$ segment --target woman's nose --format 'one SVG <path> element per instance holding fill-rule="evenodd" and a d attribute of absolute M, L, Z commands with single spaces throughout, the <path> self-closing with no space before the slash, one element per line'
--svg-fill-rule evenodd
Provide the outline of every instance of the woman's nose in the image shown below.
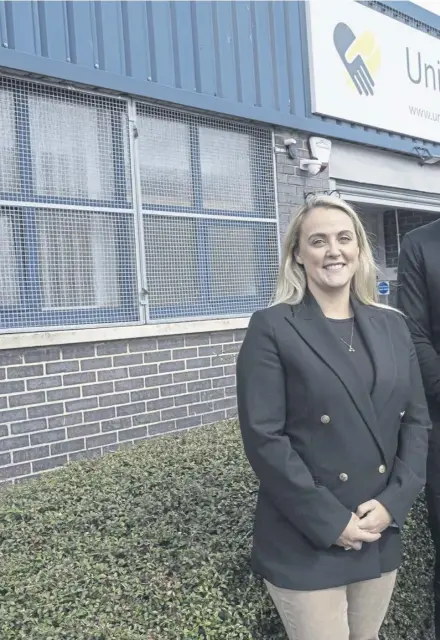
<path fill-rule="evenodd" d="M 340 254 L 340 250 L 339 246 L 337 242 L 335 242 L 329 244 L 327 253 L 329 257 L 333 257 L 341 255 Z"/>

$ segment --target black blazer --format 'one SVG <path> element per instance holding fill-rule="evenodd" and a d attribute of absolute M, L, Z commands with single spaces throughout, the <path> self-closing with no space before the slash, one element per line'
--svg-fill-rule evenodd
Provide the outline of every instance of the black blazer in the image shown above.
<path fill-rule="evenodd" d="M 372 395 L 329 326 L 316 301 L 310 295 L 297 307 L 281 304 L 256 312 L 252 317 L 237 362 L 237 387 L 239 420 L 246 454 L 260 482 L 254 530 L 252 565 L 255 571 L 277 586 L 288 589 L 307 590 L 323 589 L 379 577 L 382 573 L 396 569 L 400 562 L 400 529 L 424 483 L 428 435 L 431 426 L 415 351 L 403 317 L 397 311 L 367 306 L 352 300 L 357 325 L 371 354 L 375 370 L 375 381 Z M 397 526 L 387 529 L 378 542 L 363 545 L 362 551 L 347 551 L 334 545 L 359 505 L 372 498 L 379 500 L 391 513 Z"/>
<path fill-rule="evenodd" d="M 399 259 L 398 274 L 398 305 L 404 311 L 418 357 L 432 419 L 433 423 L 440 423 L 440 265 L 439 261 L 440 245 L 440 219 L 406 234 L 402 243 Z M 433 428 L 437 439 L 440 439 L 440 429 Z"/>

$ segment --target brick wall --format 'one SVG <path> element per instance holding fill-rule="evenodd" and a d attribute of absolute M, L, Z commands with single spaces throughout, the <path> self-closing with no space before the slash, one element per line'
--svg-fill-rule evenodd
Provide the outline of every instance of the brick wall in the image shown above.
<path fill-rule="evenodd" d="M 0 351 L 0 483 L 17 482 L 82 458 L 95 457 L 152 436 L 204 425 L 236 416 L 235 379 L 235 359 L 245 332 L 240 330 L 207 334 L 113 341 L 102 343 Z M 280 234 L 283 235 L 291 216 L 304 201 L 304 192 L 329 190 L 328 172 L 309 178 L 299 170 L 299 157 L 309 157 L 305 136 L 297 132 L 277 130 L 276 176 L 279 211 Z M 294 136 L 297 140 L 296 158 L 292 161 L 283 150 L 284 139 Z"/>
<path fill-rule="evenodd" d="M 235 378 L 235 359 L 244 334 L 243 330 L 205 334 L 129 340 L 103 343 L 4 351 L 0 353 L 0 481 L 11 481 L 39 473 L 78 459 L 93 457 L 131 444 L 140 439 L 236 417 Z"/>
<path fill-rule="evenodd" d="M 386 261 L 387 267 L 396 267 L 398 262 L 398 248 L 396 232 L 395 210 L 385 212 L 384 217 L 384 233 L 385 239 Z M 416 211 L 400 210 L 398 214 L 400 238 L 402 241 L 406 233 L 418 227 L 429 223 L 438 218 L 438 214 L 427 213 Z"/>

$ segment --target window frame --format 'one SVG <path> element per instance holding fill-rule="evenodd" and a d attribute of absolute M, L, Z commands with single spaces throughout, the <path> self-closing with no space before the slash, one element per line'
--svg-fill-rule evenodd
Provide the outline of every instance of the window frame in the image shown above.
<path fill-rule="evenodd" d="M 18 192 L 0 192 L 0 207 L 11 214 L 14 248 L 17 259 L 17 282 L 18 304 L 0 306 L 0 333 L 23 331 L 43 331 L 141 324 L 176 323 L 188 320 L 206 320 L 250 316 L 255 309 L 266 305 L 273 278 L 267 267 L 279 253 L 278 216 L 272 130 L 267 126 L 258 126 L 215 115 L 210 115 L 153 103 L 133 97 L 119 97 L 83 88 L 67 88 L 39 79 L 26 79 L 0 75 L 0 88 L 13 96 Z M 59 309 L 45 309 L 42 304 L 43 294 L 38 253 L 37 216 L 50 209 L 60 211 L 108 213 L 117 221 L 118 278 L 120 306 L 116 308 L 102 307 Z M 106 114 L 111 124 L 111 145 L 113 153 L 113 172 L 114 198 L 109 200 L 38 195 L 34 185 L 38 165 L 32 155 L 30 110 L 28 100 L 30 95 L 37 95 L 39 99 L 58 99 L 72 104 L 79 103 Z M 151 307 L 148 291 L 147 259 L 144 243 L 144 217 L 149 215 L 164 217 L 189 218 L 195 221 L 197 242 L 196 246 L 197 274 L 200 296 L 197 302 Z M 174 116 L 189 127 L 190 190 L 193 198 L 191 206 L 153 204 L 144 199 L 141 188 L 137 120 L 143 115 L 169 121 Z M 244 133 L 249 137 L 250 186 L 254 208 L 250 210 L 210 208 L 203 202 L 202 163 L 199 132 L 204 127 L 222 131 Z M 209 230 L 212 225 L 246 225 L 250 223 L 267 229 L 255 235 L 260 248 L 255 252 L 255 276 L 258 287 L 257 295 L 239 296 L 215 296 L 212 291 L 212 256 L 207 248 Z"/>
<path fill-rule="evenodd" d="M 147 103 L 136 101 L 136 117 L 148 117 L 170 122 L 173 116 L 188 126 L 190 162 L 190 175 L 193 198 L 192 206 L 161 205 L 145 202 L 142 193 L 140 204 L 143 216 L 152 215 L 182 219 L 187 218 L 196 221 L 196 232 L 197 238 L 196 253 L 198 280 L 201 302 L 171 305 L 163 305 L 153 308 L 149 303 L 147 323 L 174 322 L 190 319 L 202 319 L 241 316 L 250 315 L 262 302 L 262 296 L 240 296 L 227 298 L 229 312 L 224 311 L 225 299 L 209 302 L 210 314 L 206 313 L 207 299 L 215 300 L 209 286 L 212 276 L 211 260 L 207 246 L 207 230 L 211 224 L 245 224 L 251 223 L 265 225 L 273 224 L 278 232 L 278 227 L 273 160 L 271 157 L 264 168 L 271 176 L 271 197 L 263 189 L 267 176 L 262 164 L 256 163 L 257 171 L 250 174 L 253 201 L 256 205 L 254 210 L 241 211 L 237 210 L 208 208 L 204 206 L 202 182 L 202 165 L 199 130 L 202 127 L 228 132 L 228 124 L 214 118 L 163 108 L 158 115 L 154 106 Z M 261 143 L 261 129 L 255 129 L 247 125 L 235 124 L 230 130 L 249 135 L 249 158 L 251 163 Z M 267 286 L 269 275 L 266 267 L 269 259 L 269 251 L 263 250 L 257 254 L 257 280 L 260 284 L 260 290 Z M 272 133 L 267 129 L 268 145 L 272 148 Z M 267 203 L 268 209 L 273 211 L 273 216 L 263 215 Z M 148 283 L 148 272 L 146 278 Z"/>
<path fill-rule="evenodd" d="M 29 106 L 28 99 L 30 95 L 37 95 L 42 101 L 47 96 L 78 104 L 87 94 L 68 91 L 42 84 L 37 85 L 17 80 L 12 85 L 4 76 L 0 81 L 0 89 L 9 91 L 13 94 L 16 145 L 18 161 L 19 193 L 0 193 L 0 206 L 4 209 L 17 209 L 17 215 L 13 222 L 13 230 L 18 266 L 19 305 L 15 306 L 0 305 L 0 326 L 6 329 L 21 329 L 42 328 L 126 323 L 139 321 L 139 304 L 137 298 L 137 278 L 136 259 L 130 259 L 131 244 L 121 242 L 121 238 L 135 237 L 135 218 L 133 205 L 128 198 L 132 197 L 131 185 L 127 180 L 124 147 L 123 114 L 127 111 L 127 101 L 116 101 L 92 94 L 96 101 L 93 106 L 99 113 L 107 109 L 110 117 L 114 175 L 119 177 L 115 182 L 115 199 L 110 201 L 50 196 L 41 196 L 35 193 L 34 182 L 34 168 L 32 156 Z M 115 217 L 119 231 L 117 238 L 118 252 L 118 279 L 121 306 L 83 309 L 77 308 L 59 310 L 43 308 L 37 233 L 37 210 L 65 210 L 67 216 L 70 209 L 81 210 L 82 206 L 91 212 L 99 210 Z"/>

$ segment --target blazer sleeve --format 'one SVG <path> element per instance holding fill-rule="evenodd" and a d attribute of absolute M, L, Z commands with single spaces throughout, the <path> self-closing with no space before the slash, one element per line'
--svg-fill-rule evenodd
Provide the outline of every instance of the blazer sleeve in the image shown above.
<path fill-rule="evenodd" d="M 407 322 L 416 350 L 426 393 L 440 403 L 440 356 L 436 353 L 431 340 L 429 309 L 429 299 L 424 274 L 423 261 L 418 248 L 413 242 L 410 236 L 406 236 L 403 241 L 399 258 L 398 273 L 398 305 L 405 315 Z"/>
<path fill-rule="evenodd" d="M 400 426 L 399 444 L 397 453 L 386 489 L 375 499 L 385 506 L 399 527 L 403 526 L 410 510 L 426 481 L 426 466 L 429 432 L 431 425 L 416 352 L 403 318 L 402 327 L 407 336 L 410 362 L 410 379 L 409 396 L 406 406 L 405 413 Z"/>
<path fill-rule="evenodd" d="M 264 312 L 256 312 L 252 317 L 243 343 L 237 359 L 237 396 L 239 421 L 246 455 L 260 482 L 260 487 L 284 516 L 317 548 L 328 548 L 335 544 L 351 519 L 351 512 L 326 488 L 316 485 L 305 463 L 293 448 L 285 431 L 286 409 L 286 382 L 284 370 L 272 329 Z"/>

